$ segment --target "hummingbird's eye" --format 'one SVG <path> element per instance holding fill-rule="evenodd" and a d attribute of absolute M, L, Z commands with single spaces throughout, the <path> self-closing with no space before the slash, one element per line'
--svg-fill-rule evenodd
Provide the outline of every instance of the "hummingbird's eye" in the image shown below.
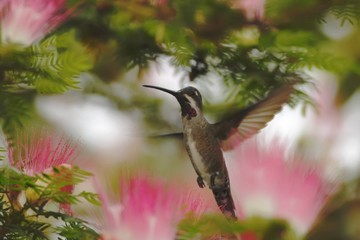
<path fill-rule="evenodd" d="M 198 91 L 194 91 L 192 94 L 195 98 L 195 96 L 198 97 L 200 95 Z"/>

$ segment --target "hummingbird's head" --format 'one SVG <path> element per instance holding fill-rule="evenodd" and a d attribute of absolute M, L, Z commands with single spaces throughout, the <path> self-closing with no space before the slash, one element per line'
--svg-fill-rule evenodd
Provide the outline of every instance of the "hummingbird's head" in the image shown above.
<path fill-rule="evenodd" d="M 168 93 L 174 96 L 178 101 L 181 107 L 182 115 L 184 118 L 185 116 L 189 119 L 190 119 L 197 116 L 197 115 L 201 113 L 202 109 L 202 97 L 200 93 L 196 88 L 190 86 L 182 89 L 178 91 L 174 91 L 167 89 L 155 86 L 147 85 L 142 85 L 145 87 L 157 89 Z"/>

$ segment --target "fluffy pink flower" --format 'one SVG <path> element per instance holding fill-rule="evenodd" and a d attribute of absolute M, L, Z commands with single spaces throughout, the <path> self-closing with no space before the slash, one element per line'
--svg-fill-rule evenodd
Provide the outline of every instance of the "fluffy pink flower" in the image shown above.
<path fill-rule="evenodd" d="M 8 147 L 8 156 L 10 164 L 30 176 L 44 172 L 45 170 L 72 162 L 74 155 L 76 151 L 76 147 L 72 145 L 72 143 L 67 141 L 63 138 L 57 138 L 53 135 L 45 131 L 41 131 L 40 133 L 25 133 L 19 136 L 16 141 L 12 145 L 15 147 Z"/>
<path fill-rule="evenodd" d="M 234 159 L 228 161 L 228 165 L 233 192 L 234 197 L 237 204 L 238 216 L 245 217 L 256 215 L 273 218 L 282 218 L 288 220 L 291 225 L 300 233 L 304 233 L 314 221 L 322 206 L 333 189 L 332 185 L 323 178 L 319 168 L 311 168 L 305 162 L 298 159 L 290 160 L 285 158 L 285 151 L 283 147 L 279 146 L 273 146 L 267 151 L 260 150 L 254 143 L 244 144 L 244 146 L 234 152 Z"/>
<path fill-rule="evenodd" d="M 64 21 L 68 17 L 72 10 L 64 10 L 65 4 L 65 0 L 14 0 L 8 1 L 4 0 L 0 0 L 0 9 L 1 31 L 2 43 L 13 43 L 20 44 L 26 47 L 29 46 L 35 42 L 41 40 L 47 33 L 51 31 Z"/>
<path fill-rule="evenodd" d="M 72 142 L 68 142 L 63 138 L 57 138 L 53 135 L 45 131 L 42 131 L 38 133 L 33 132 L 29 133 L 25 133 L 17 137 L 17 140 L 10 145 L 15 147 L 8 147 L 8 157 L 10 165 L 18 169 L 28 175 L 33 176 L 36 174 L 46 174 L 53 177 L 53 180 L 62 182 L 66 179 L 68 180 L 72 178 L 72 167 L 71 163 L 76 149 L 77 148 L 70 143 Z M 25 195 L 28 202 L 35 204 L 39 204 L 48 200 L 41 198 L 38 192 L 31 188 L 29 188 L 25 191 Z M 62 202 L 59 206 L 59 209 L 70 215 L 72 214 L 70 203 L 66 202 Z M 69 185 L 61 188 L 62 192 L 72 193 L 75 186 Z M 35 184 L 45 187 L 50 183 L 38 179 Z M 55 166 L 58 171 L 54 171 Z"/>
<path fill-rule="evenodd" d="M 183 194 L 179 189 L 171 188 L 167 188 L 163 183 L 143 177 L 129 179 L 128 181 L 122 179 L 121 186 L 121 201 L 117 204 L 111 204 L 109 200 L 101 190 L 100 195 L 103 205 L 106 221 L 107 229 L 103 230 L 102 239 L 121 240 L 125 239 L 132 240 L 142 239 L 147 240 L 166 240 L 175 238 L 177 229 L 176 225 L 186 214 L 191 212 L 196 215 L 202 214 L 205 210 L 207 206 L 193 195 L 187 193 Z"/>
<path fill-rule="evenodd" d="M 264 12 L 265 0 L 236 0 L 234 3 L 234 7 L 238 8 L 244 11 L 245 16 L 250 20 L 259 20 L 263 19 L 264 15 Z"/>

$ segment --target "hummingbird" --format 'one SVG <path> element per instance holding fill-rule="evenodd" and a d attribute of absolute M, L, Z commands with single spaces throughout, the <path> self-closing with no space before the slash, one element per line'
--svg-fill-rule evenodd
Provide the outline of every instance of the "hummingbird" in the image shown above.
<path fill-rule="evenodd" d="M 223 154 L 223 150 L 228 150 L 234 147 L 234 141 L 240 142 L 254 135 L 267 125 L 268 122 L 273 119 L 274 115 L 280 111 L 283 104 L 289 100 L 290 96 L 294 90 L 293 85 L 289 83 L 271 93 L 265 98 L 254 104 L 237 111 L 231 115 L 216 123 L 209 123 L 205 117 L 203 112 L 202 95 L 197 89 L 191 86 L 175 91 L 156 86 L 148 85 L 143 85 L 144 87 L 156 89 L 172 95 L 176 98 L 181 107 L 181 113 L 183 128 L 183 132 L 172 134 L 182 136 L 184 141 L 185 147 L 197 176 L 197 182 L 200 188 L 204 188 L 206 185 L 211 189 L 218 206 L 224 215 L 229 219 L 237 219 L 235 212 L 235 207 L 231 192 L 229 177 Z"/>

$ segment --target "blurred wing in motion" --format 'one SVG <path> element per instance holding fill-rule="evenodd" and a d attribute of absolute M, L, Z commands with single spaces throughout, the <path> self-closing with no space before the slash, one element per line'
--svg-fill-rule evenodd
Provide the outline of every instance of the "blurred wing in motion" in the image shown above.
<path fill-rule="evenodd" d="M 276 114 L 281 110 L 283 104 L 287 102 L 294 91 L 294 83 L 290 83 L 270 93 L 268 97 L 247 108 L 241 110 L 228 118 L 217 123 L 213 124 L 214 133 L 221 143 L 223 149 L 227 150 L 231 149 L 244 140 L 253 136 L 266 126 L 268 122 L 272 120 Z"/>
<path fill-rule="evenodd" d="M 183 140 L 183 133 L 181 132 L 178 132 L 174 133 L 170 133 L 157 135 L 153 135 L 147 136 L 151 139 L 174 139 Z"/>

